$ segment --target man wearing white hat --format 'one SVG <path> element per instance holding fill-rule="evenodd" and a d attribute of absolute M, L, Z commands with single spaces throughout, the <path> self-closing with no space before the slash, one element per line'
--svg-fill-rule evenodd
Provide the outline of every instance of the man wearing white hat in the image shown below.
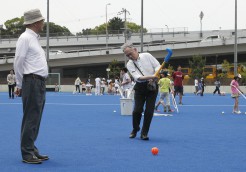
<path fill-rule="evenodd" d="M 41 13 L 39 9 L 33 9 L 24 13 L 24 24 L 26 28 L 25 32 L 21 34 L 17 42 L 16 46 L 16 50 L 14 62 L 14 69 L 16 73 L 16 79 L 17 89 L 16 94 L 22 96 L 23 108 L 23 116 L 21 130 L 21 150 L 23 162 L 33 164 L 40 164 L 43 160 L 47 160 L 50 158 L 46 155 L 40 155 L 38 149 L 35 145 L 36 140 L 38 135 L 43 110 L 45 103 L 45 96 L 46 92 L 45 79 L 48 75 L 48 68 L 44 50 L 42 48 L 39 42 L 39 33 L 43 30 L 44 22 L 44 18 Z"/>

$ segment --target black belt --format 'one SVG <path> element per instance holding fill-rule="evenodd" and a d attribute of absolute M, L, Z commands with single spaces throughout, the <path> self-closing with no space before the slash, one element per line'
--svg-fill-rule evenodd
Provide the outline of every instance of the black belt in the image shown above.
<path fill-rule="evenodd" d="M 39 75 L 33 74 L 24 74 L 24 78 L 30 77 L 35 79 L 39 79 L 40 80 L 45 81 L 45 78 Z"/>

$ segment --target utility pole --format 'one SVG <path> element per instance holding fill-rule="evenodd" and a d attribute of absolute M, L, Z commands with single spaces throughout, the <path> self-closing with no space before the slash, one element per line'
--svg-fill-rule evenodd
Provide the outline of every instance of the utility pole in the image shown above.
<path fill-rule="evenodd" d="M 128 11 L 124 8 L 122 8 L 122 9 L 119 13 L 118 11 L 118 15 L 124 14 L 124 26 L 123 30 L 124 28 L 124 33 L 125 41 L 124 41 L 126 44 L 127 40 L 127 29 L 128 31 L 127 24 L 127 12 L 130 16 L 130 12 Z M 126 58 L 127 59 L 125 55 L 125 67 L 126 65 L 126 60 L 127 62 Z"/>
<path fill-rule="evenodd" d="M 49 0 L 47 0 L 47 16 L 46 31 L 46 36 L 47 40 L 46 47 L 46 53 L 48 68 L 48 73 L 49 71 L 49 63 L 48 65 L 49 59 Z"/>
<path fill-rule="evenodd" d="M 143 0 L 141 0 L 141 53 L 143 53 Z"/>
<path fill-rule="evenodd" d="M 108 25 L 107 12 L 107 6 L 112 4 L 109 3 L 107 4 L 106 5 L 106 51 L 108 51 Z"/>
<path fill-rule="evenodd" d="M 234 76 L 238 75 L 237 74 L 237 0 L 235 0 L 235 30 L 234 33 L 235 31 L 234 37 L 235 35 L 234 50 Z"/>

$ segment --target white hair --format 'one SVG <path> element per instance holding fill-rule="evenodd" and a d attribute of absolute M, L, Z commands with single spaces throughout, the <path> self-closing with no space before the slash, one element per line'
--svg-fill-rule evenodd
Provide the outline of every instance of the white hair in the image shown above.
<path fill-rule="evenodd" d="M 128 42 L 129 43 L 124 43 L 121 47 L 123 51 L 124 52 L 126 48 L 135 48 L 133 44 Z"/>

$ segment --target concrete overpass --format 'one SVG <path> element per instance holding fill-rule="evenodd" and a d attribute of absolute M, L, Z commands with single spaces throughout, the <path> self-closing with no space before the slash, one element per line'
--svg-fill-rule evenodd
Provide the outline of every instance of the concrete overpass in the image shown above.
<path fill-rule="evenodd" d="M 94 67 L 100 65 L 107 65 L 113 61 L 111 60 L 116 60 L 123 64 L 125 63 L 125 58 L 120 47 L 124 43 L 125 39 L 124 35 L 119 34 L 109 35 L 108 40 L 109 49 L 105 49 L 106 35 L 86 36 L 54 37 L 50 37 L 50 50 L 60 50 L 64 52 L 63 54 L 50 55 L 49 60 L 49 67 L 54 69 L 57 68 L 56 72 L 60 72 L 63 67 L 84 66 L 89 66 Z M 164 32 L 148 33 L 144 34 L 144 50 L 149 52 L 159 60 L 162 61 L 166 53 L 164 49 L 169 48 L 173 49 L 173 55 L 172 60 L 180 60 L 189 58 L 195 55 L 212 56 L 210 57 L 230 55 L 233 59 L 234 47 L 234 32 L 231 30 L 218 30 L 214 31 L 203 31 L 204 38 L 211 35 L 219 35 L 224 39 L 218 39 L 207 41 L 201 41 L 204 39 L 200 37 L 200 32 L 189 32 L 185 31 L 175 32 Z M 15 50 L 15 46 L 17 39 L 2 39 L 0 42 L 0 72 L 10 70 L 13 66 L 13 58 Z M 246 56 L 246 30 L 238 30 L 238 53 L 241 58 Z M 132 34 L 128 40 L 134 43 L 140 51 L 140 34 Z M 43 48 L 46 48 L 46 38 L 41 38 L 40 42 Z"/>

